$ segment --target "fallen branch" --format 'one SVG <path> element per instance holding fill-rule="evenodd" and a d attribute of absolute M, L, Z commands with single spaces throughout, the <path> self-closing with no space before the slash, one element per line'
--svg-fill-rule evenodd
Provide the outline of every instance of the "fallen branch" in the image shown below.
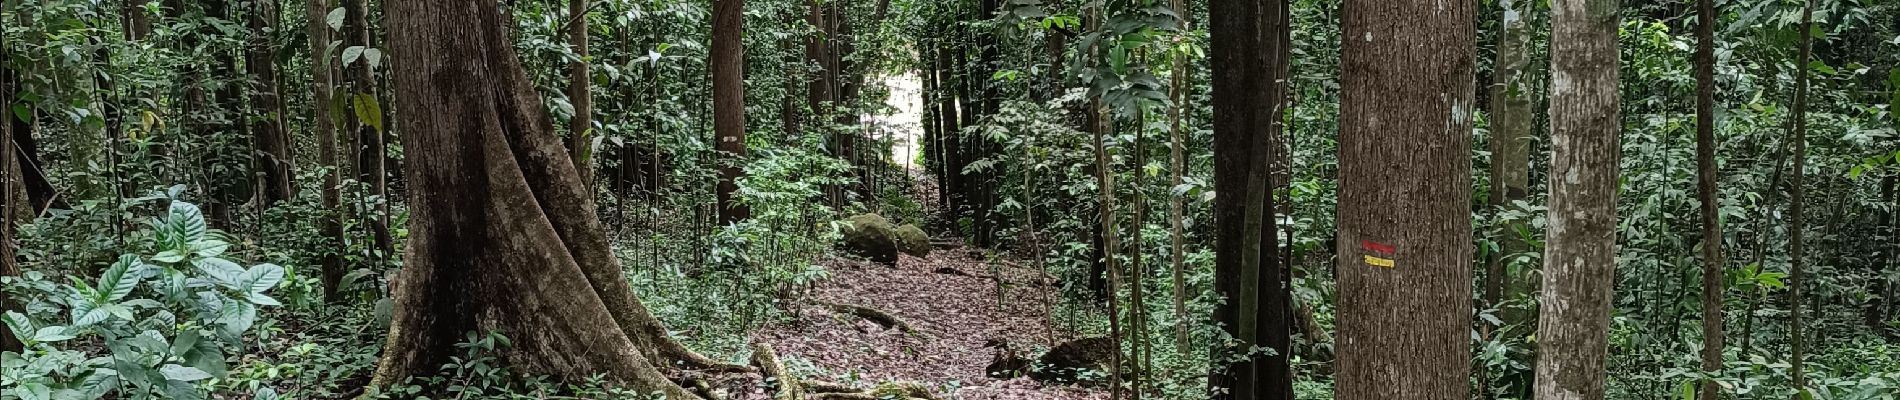
<path fill-rule="evenodd" d="M 878 324 L 886 329 L 896 328 L 906 333 L 915 334 L 915 329 L 905 322 L 895 316 L 873 308 L 846 304 L 820 302 L 820 304 L 835 312 L 853 315 Z"/>

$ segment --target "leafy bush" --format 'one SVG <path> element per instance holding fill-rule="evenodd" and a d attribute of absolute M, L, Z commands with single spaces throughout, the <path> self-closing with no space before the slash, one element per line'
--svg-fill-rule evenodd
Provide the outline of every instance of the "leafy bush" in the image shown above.
<path fill-rule="evenodd" d="M 51 399 L 141 398 L 206 399 L 208 386 L 227 375 L 227 356 L 244 348 L 244 335 L 258 323 L 258 308 L 282 305 L 268 293 L 286 279 L 286 269 L 273 264 L 259 264 L 246 268 L 224 257 L 231 246 L 222 233 L 208 228 L 198 206 L 173 200 L 165 216 L 150 221 L 152 256 L 123 255 L 92 282 L 69 276 L 64 285 L 35 270 L 20 278 L 7 278 L 8 294 L 26 298 L 26 312 L 7 312 L 3 319 L 8 328 L 21 333 L 25 352 L 3 354 L 7 368 L 0 383 L 20 389 L 7 393 L 26 400 Z"/>

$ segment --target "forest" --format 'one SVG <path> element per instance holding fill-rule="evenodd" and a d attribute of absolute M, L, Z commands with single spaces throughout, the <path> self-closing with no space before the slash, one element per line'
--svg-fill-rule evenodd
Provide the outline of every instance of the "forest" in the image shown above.
<path fill-rule="evenodd" d="M 0 399 L 1292 400 L 1477 399 L 1879 400 L 1900 398 L 1900 0 L 0 0 Z"/>

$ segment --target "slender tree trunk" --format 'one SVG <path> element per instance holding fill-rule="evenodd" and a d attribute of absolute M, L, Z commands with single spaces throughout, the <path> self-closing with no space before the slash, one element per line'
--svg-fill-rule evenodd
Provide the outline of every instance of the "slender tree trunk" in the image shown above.
<path fill-rule="evenodd" d="M 1533 120 L 1530 78 L 1524 73 L 1530 63 L 1529 47 L 1531 35 L 1525 14 L 1534 7 L 1527 1 L 1504 0 L 1499 3 L 1505 10 L 1497 49 L 1496 70 L 1490 96 L 1491 124 L 1490 151 L 1492 155 L 1491 166 L 1490 206 L 1495 213 L 1511 208 L 1513 203 L 1527 198 L 1529 187 L 1530 147 Z M 1512 298 L 1534 292 L 1534 279 L 1528 274 L 1510 274 L 1508 267 L 1512 255 L 1527 251 L 1530 247 L 1519 233 L 1526 225 L 1522 222 L 1505 223 L 1501 222 L 1493 228 L 1500 248 L 1488 258 L 1485 282 L 1485 306 L 1500 309 L 1501 318 L 1507 325 L 1534 323 L 1536 314 L 1527 309 L 1503 310 L 1501 304 Z"/>
<path fill-rule="evenodd" d="M 570 0 L 567 25 L 570 44 L 579 58 L 569 63 L 569 78 L 567 95 L 574 112 L 569 124 L 570 138 L 569 148 L 572 161 L 576 167 L 585 190 L 591 195 L 594 184 L 593 139 L 594 134 L 592 116 L 594 109 L 591 91 L 592 81 L 589 65 L 589 43 L 588 0 Z"/>
<path fill-rule="evenodd" d="M 1182 196 L 1174 195 L 1171 188 L 1169 197 L 1170 211 L 1170 253 L 1173 305 L 1175 313 L 1175 343 L 1177 352 L 1187 353 L 1190 346 L 1190 326 L 1186 303 L 1184 216 L 1185 208 Z M 1186 52 L 1177 52 L 1171 55 L 1172 61 L 1169 94 L 1173 106 L 1168 108 L 1170 147 L 1170 188 L 1179 187 L 1184 183 L 1185 165 L 1182 111 L 1187 90 Z M 1184 34 L 1193 31 L 1186 16 L 1192 12 L 1185 7 L 1183 0 L 1171 0 L 1170 6 L 1177 15 L 1177 23 Z"/>
<path fill-rule="evenodd" d="M 1287 40 L 1290 18 L 1288 3 L 1283 0 L 1259 1 L 1217 0 L 1210 3 L 1213 79 L 1215 191 L 1239 196 L 1216 196 L 1216 292 L 1227 299 L 1216 311 L 1215 318 L 1235 343 L 1216 343 L 1216 360 L 1224 360 L 1255 346 L 1269 348 L 1273 353 L 1230 364 L 1217 364 L 1210 378 L 1213 399 L 1292 399 L 1290 322 L 1291 309 L 1287 270 L 1277 257 L 1278 233 L 1271 216 L 1275 204 L 1270 190 L 1273 147 L 1279 145 L 1285 108 L 1286 78 L 1290 65 L 1290 44 Z"/>
<path fill-rule="evenodd" d="M 1791 373 L 1793 384 L 1798 392 L 1796 399 L 1803 398 L 1808 389 L 1805 373 L 1805 358 L 1806 346 L 1804 310 L 1806 278 L 1805 239 L 1806 221 L 1805 217 L 1806 165 L 1807 150 L 1806 135 L 1807 124 L 1806 117 L 1810 68 L 1808 67 L 1812 49 L 1812 15 L 1814 6 L 1812 0 L 1806 0 L 1803 7 L 1798 58 L 1793 66 L 1797 69 L 1793 105 L 1793 128 L 1794 144 L 1792 174 L 1790 192 L 1789 256 L 1791 260 L 1789 282 L 1791 307 L 1790 311 Z"/>
<path fill-rule="evenodd" d="M 310 0 L 308 4 L 306 30 L 311 53 L 312 94 L 312 124 L 317 140 L 319 163 L 325 171 L 320 204 L 320 232 L 329 245 L 322 258 L 322 277 L 325 289 L 325 301 L 334 303 L 343 301 L 341 281 L 347 272 L 341 250 L 345 243 L 342 220 L 341 197 L 341 170 L 336 122 L 337 118 L 330 111 L 334 93 L 334 62 L 327 50 L 331 39 L 331 30 L 324 20 L 331 8 L 329 0 Z"/>
<path fill-rule="evenodd" d="M 1603 399 L 1616 252 L 1616 194 L 1618 186 L 1620 114 L 1617 33 L 1620 9 L 1618 0 L 1559 0 L 1552 5 L 1552 62 L 1553 88 L 1550 111 L 1553 132 L 1550 215 L 1538 339 L 1535 396 L 1540 399 Z"/>
<path fill-rule="evenodd" d="M 275 1 L 253 0 L 246 21 L 251 33 L 246 49 L 246 67 L 249 72 L 251 88 L 249 92 L 253 114 L 251 126 L 252 139 L 256 148 L 256 167 L 260 169 L 258 185 L 261 189 L 261 207 L 268 208 L 280 202 L 290 200 L 294 195 L 294 159 L 291 140 L 285 126 L 271 34 L 276 31 L 277 10 Z"/>
<path fill-rule="evenodd" d="M 939 136 L 942 170 L 939 176 L 939 189 L 944 199 L 944 214 L 947 225 L 953 228 L 959 227 L 959 220 L 964 216 L 963 211 L 965 198 L 959 190 L 963 185 L 965 178 L 960 169 L 964 162 L 961 157 L 961 128 L 957 95 L 961 79 L 956 75 L 954 53 L 950 48 L 952 44 L 940 43 L 936 50 L 936 67 L 939 77 L 938 84 L 939 116 L 940 122 Z"/>
<path fill-rule="evenodd" d="M 1721 371 L 1725 338 L 1724 333 L 1723 293 L 1725 277 L 1723 251 L 1724 237 L 1720 223 L 1717 181 L 1714 105 L 1714 27 L 1717 22 L 1714 0 L 1698 0 L 1697 46 L 1695 72 L 1697 83 L 1697 141 L 1698 191 L 1702 224 L 1702 257 L 1704 263 L 1702 281 L 1702 325 L 1704 342 L 1701 357 L 1701 368 L 1712 377 Z M 1720 388 L 1714 379 L 1704 379 L 1697 397 L 1701 400 L 1718 400 Z"/>
<path fill-rule="evenodd" d="M 389 219 L 387 180 L 386 137 L 382 127 L 371 124 L 369 120 L 380 121 L 384 120 L 380 107 L 363 107 L 379 102 L 373 73 L 365 60 L 360 59 L 346 67 L 352 84 L 352 96 L 348 100 L 355 108 L 354 126 L 356 135 L 356 169 L 359 181 L 368 186 L 369 195 L 381 199 L 373 208 L 373 215 L 363 221 L 373 239 L 377 253 L 371 258 L 378 260 L 393 256 L 393 244 L 388 225 Z M 371 30 L 368 20 L 369 0 L 345 0 L 351 2 L 346 11 L 346 46 L 363 46 L 367 48 L 374 46 Z"/>
<path fill-rule="evenodd" d="M 744 49 L 743 44 L 744 0 L 716 0 L 714 6 L 714 26 L 711 69 L 713 76 L 715 132 L 717 137 L 716 150 L 725 157 L 720 163 L 720 177 L 716 195 L 720 224 L 730 224 L 749 218 L 749 209 L 737 202 L 738 181 L 744 174 L 743 164 L 747 154 L 744 88 Z"/>
<path fill-rule="evenodd" d="M 780 39 L 779 46 L 782 55 L 780 60 L 785 73 L 783 86 L 784 94 L 781 98 L 780 110 L 784 139 L 783 143 L 796 143 L 801 133 L 797 96 L 799 88 L 807 69 L 804 61 L 794 49 L 797 42 L 794 35 L 787 35 Z M 784 18 L 785 29 L 795 29 L 797 24 L 797 12 L 787 12 Z"/>
<path fill-rule="evenodd" d="M 16 116 L 9 112 L 0 115 L 5 121 L 0 124 L 0 276 L 8 277 L 19 276 L 21 272 L 14 247 L 14 229 L 22 219 L 30 218 L 32 210 L 25 188 L 18 149 L 13 139 Z M 0 66 L 0 110 L 11 110 L 13 106 L 12 96 L 14 92 L 11 69 Z M 22 345 L 10 327 L 0 326 L 0 352 L 22 352 Z M 19 307 L 9 294 L 0 291 L 0 312 L 18 311 Z M 0 60 L 4 60 L 11 51 L 11 43 L 0 43 Z"/>
<path fill-rule="evenodd" d="M 1338 317 L 1337 398 L 1343 400 L 1402 399 L 1464 399 L 1469 397 L 1472 256 L 1470 187 L 1471 115 L 1475 107 L 1475 3 L 1365 0 L 1349 0 L 1342 9 L 1342 80 L 1337 253 Z"/>
<path fill-rule="evenodd" d="M 454 346 L 467 331 L 497 331 L 509 336 L 515 344 L 500 355 L 520 372 L 576 381 L 598 376 L 676 400 L 697 398 L 664 377 L 656 365 L 683 365 L 679 347 L 633 294 L 596 218 L 592 198 L 587 196 L 539 98 L 519 62 L 505 28 L 507 21 L 493 0 L 393 0 L 389 5 L 396 81 L 398 113 L 416 119 L 402 139 L 411 153 L 406 165 L 412 208 L 407 262 L 393 290 L 396 299 L 391 332 L 373 385 L 385 385 L 428 373 L 461 352 Z"/>

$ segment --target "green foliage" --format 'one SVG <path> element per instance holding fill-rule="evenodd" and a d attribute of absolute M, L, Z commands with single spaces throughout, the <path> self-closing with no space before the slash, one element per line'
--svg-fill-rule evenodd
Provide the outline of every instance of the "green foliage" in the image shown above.
<path fill-rule="evenodd" d="M 33 332 L 22 337 L 27 350 L 23 353 L 6 352 L 7 364 L 25 366 L 6 369 L 5 382 L 21 389 L 21 399 L 159 398 L 202 399 L 228 372 L 226 356 L 246 347 L 246 335 L 258 321 L 258 308 L 281 305 L 267 294 L 285 280 L 285 269 L 269 263 L 245 268 L 223 257 L 229 246 L 222 233 L 207 228 L 202 214 L 194 204 L 173 200 L 166 215 L 150 220 L 152 244 L 158 252 L 148 257 L 126 253 L 90 281 L 68 274 L 68 284 L 58 284 L 39 271 L 29 272 L 20 282 L 8 277 L 8 288 L 25 287 L 26 313 L 7 311 L 4 321 L 13 332 Z M 103 342 L 103 348 L 84 345 Z"/>

